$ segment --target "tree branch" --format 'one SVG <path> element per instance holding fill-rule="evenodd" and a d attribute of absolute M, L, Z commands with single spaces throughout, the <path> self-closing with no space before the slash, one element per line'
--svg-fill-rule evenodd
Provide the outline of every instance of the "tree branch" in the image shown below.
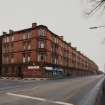
<path fill-rule="evenodd" d="M 103 5 L 105 0 L 102 0 L 94 9 L 89 12 L 89 15 L 95 11 L 97 9 Z"/>

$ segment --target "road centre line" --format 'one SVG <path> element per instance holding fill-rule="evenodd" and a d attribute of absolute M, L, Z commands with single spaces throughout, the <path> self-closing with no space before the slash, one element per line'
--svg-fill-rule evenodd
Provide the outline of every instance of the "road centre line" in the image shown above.
<path fill-rule="evenodd" d="M 52 103 L 62 105 L 73 105 L 73 104 L 59 101 L 54 101 L 43 98 L 35 97 L 24 95 L 11 93 L 9 93 L 9 92 L 5 94 L 18 97 L 29 99 L 35 100 L 39 101 Z"/>

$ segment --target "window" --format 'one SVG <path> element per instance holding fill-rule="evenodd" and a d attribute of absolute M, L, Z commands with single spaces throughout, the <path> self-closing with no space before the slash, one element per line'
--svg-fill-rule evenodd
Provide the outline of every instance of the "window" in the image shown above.
<path fill-rule="evenodd" d="M 28 58 L 27 59 L 29 63 L 31 61 L 31 57 L 29 53 L 28 55 Z"/>
<path fill-rule="evenodd" d="M 55 50 L 55 44 L 53 42 L 51 46 L 51 51 L 54 52 Z"/>
<path fill-rule="evenodd" d="M 60 64 L 62 65 L 63 63 L 62 64 L 63 60 L 62 55 L 61 58 Z"/>
<path fill-rule="evenodd" d="M 6 38 L 3 38 L 3 42 L 6 43 Z"/>
<path fill-rule="evenodd" d="M 31 41 L 30 39 L 27 43 L 27 49 L 30 50 L 31 48 Z"/>
<path fill-rule="evenodd" d="M 56 52 L 58 50 L 58 46 L 54 43 L 52 43 L 51 47 L 51 51 L 54 52 Z"/>
<path fill-rule="evenodd" d="M 6 62 L 6 60 L 5 62 L 6 58 L 5 54 L 2 54 L 2 61 L 4 65 Z"/>
<path fill-rule="evenodd" d="M 31 38 L 31 32 L 28 32 L 27 34 L 27 38 Z"/>
<path fill-rule="evenodd" d="M 6 55 L 6 63 L 8 63 L 9 59 L 8 55 L 7 57 Z"/>
<path fill-rule="evenodd" d="M 26 34 L 23 34 L 23 39 L 26 39 L 27 38 Z"/>
<path fill-rule="evenodd" d="M 46 59 L 46 55 L 43 53 L 39 53 L 38 58 L 39 63 L 40 62 L 44 62 Z"/>
<path fill-rule="evenodd" d="M 23 55 L 23 63 L 27 62 L 26 61 L 26 58 L 24 53 Z"/>
<path fill-rule="evenodd" d="M 52 62 L 53 64 L 57 64 L 57 57 L 53 55 L 52 56 Z"/>
<path fill-rule="evenodd" d="M 14 54 L 12 54 L 11 57 L 11 63 L 14 63 Z"/>
<path fill-rule="evenodd" d="M 24 51 L 26 49 L 26 45 L 24 45 L 23 47 Z"/>
<path fill-rule="evenodd" d="M 44 48 L 45 46 L 44 40 L 40 40 L 39 43 L 39 48 Z"/>
<path fill-rule="evenodd" d="M 25 57 L 23 57 L 23 63 L 27 62 L 26 61 Z"/>
<path fill-rule="evenodd" d="M 25 51 L 26 47 L 26 42 L 23 42 L 23 48 Z"/>
<path fill-rule="evenodd" d="M 11 41 L 14 41 L 14 36 L 12 36 L 11 39 Z"/>
<path fill-rule="evenodd" d="M 6 48 L 6 44 L 3 44 L 2 48 L 2 52 L 5 53 Z"/>
<path fill-rule="evenodd" d="M 14 63 L 14 58 L 11 58 L 11 63 Z"/>
<path fill-rule="evenodd" d="M 55 36 L 54 41 L 54 43 L 58 43 L 58 40 Z"/>
<path fill-rule="evenodd" d="M 8 36 L 6 41 L 9 42 L 9 38 Z"/>
<path fill-rule="evenodd" d="M 28 50 L 32 49 L 31 48 L 31 45 L 29 43 L 28 45 Z"/>
<path fill-rule="evenodd" d="M 39 36 L 45 36 L 45 30 L 43 29 L 39 29 L 38 32 Z"/>
<path fill-rule="evenodd" d="M 56 65 L 57 63 L 57 59 L 55 57 L 54 62 Z"/>
<path fill-rule="evenodd" d="M 14 44 L 14 43 L 11 43 L 11 49 L 13 52 Z"/>

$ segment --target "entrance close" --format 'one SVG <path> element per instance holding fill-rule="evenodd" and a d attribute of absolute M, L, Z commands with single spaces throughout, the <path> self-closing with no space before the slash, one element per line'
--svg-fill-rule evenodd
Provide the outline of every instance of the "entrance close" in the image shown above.
<path fill-rule="evenodd" d="M 2 75 L 1 68 L 0 70 L 0 77 Z"/>
<path fill-rule="evenodd" d="M 0 67 L 0 77 L 2 73 L 1 69 L 1 65 Z"/>
<path fill-rule="evenodd" d="M 18 77 L 24 78 L 23 77 L 22 68 L 19 66 L 18 69 L 18 75 L 17 73 Z"/>

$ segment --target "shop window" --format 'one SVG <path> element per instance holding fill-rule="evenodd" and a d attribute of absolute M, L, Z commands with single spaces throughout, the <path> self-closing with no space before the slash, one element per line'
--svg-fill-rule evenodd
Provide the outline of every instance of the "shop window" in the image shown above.
<path fill-rule="evenodd" d="M 6 75 L 9 71 L 8 67 L 5 67 L 4 69 L 4 73 L 6 73 Z"/>
<path fill-rule="evenodd" d="M 14 73 L 15 73 L 15 68 L 13 67 L 11 67 L 11 72 Z"/>
<path fill-rule="evenodd" d="M 31 45 L 29 43 L 28 45 L 28 50 L 32 49 L 31 48 Z"/>
<path fill-rule="evenodd" d="M 11 63 L 14 63 L 14 54 L 12 54 L 11 57 Z"/>

